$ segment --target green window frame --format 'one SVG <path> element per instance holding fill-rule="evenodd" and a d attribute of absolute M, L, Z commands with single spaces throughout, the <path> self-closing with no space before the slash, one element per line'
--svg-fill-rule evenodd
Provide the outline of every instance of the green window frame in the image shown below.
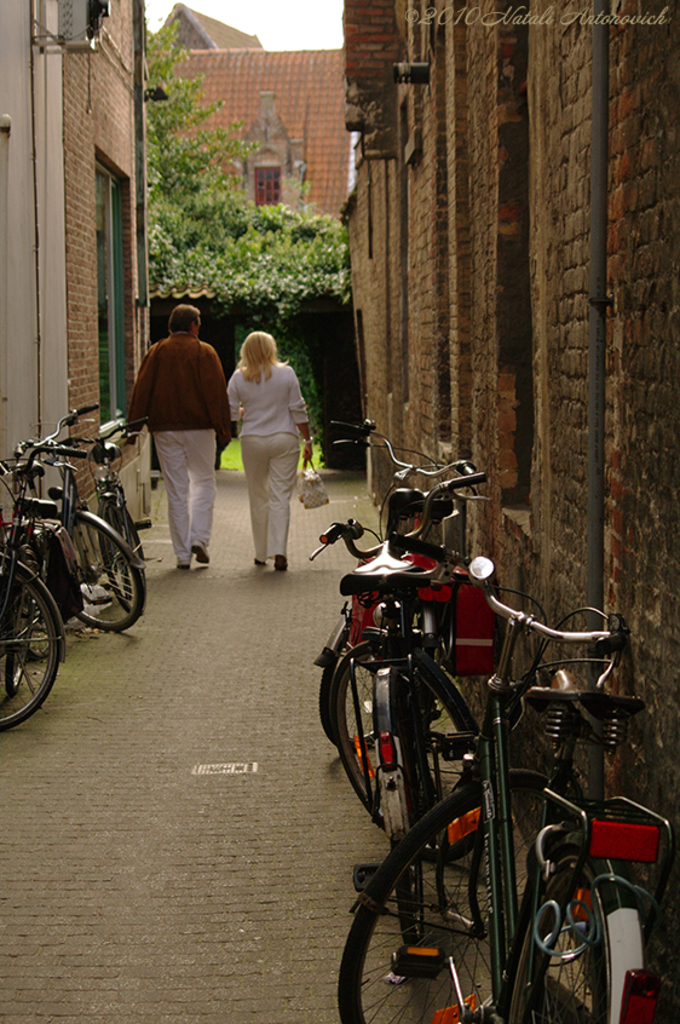
<path fill-rule="evenodd" d="M 126 405 L 125 368 L 123 243 L 122 194 L 120 181 L 101 167 L 96 167 L 97 289 L 98 299 L 99 374 L 100 416 L 102 424 L 125 416 Z"/>

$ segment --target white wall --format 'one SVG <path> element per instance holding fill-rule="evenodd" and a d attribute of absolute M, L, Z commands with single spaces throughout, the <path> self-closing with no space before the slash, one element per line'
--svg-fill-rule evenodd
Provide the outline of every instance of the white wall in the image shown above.
<path fill-rule="evenodd" d="M 31 0 L 14 0 L 0 5 L 0 114 L 11 117 L 11 131 L 0 136 L 0 457 L 8 456 L 17 440 L 47 430 L 68 407 L 62 114 L 61 54 L 55 46 L 50 53 L 31 43 L 33 24 Z M 36 0 L 38 17 L 48 28 L 57 31 L 57 0 Z M 40 302 L 36 299 L 39 276 Z M 39 259 L 36 273 L 36 243 Z"/>

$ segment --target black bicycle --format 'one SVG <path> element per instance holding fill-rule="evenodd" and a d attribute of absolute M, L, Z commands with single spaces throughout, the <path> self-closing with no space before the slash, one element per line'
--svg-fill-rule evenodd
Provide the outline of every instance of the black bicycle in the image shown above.
<path fill-rule="evenodd" d="M 39 568 L 21 561 L 26 552 L 27 539 L 45 515 L 56 513 L 54 504 L 30 497 L 27 493 L 33 468 L 41 472 L 42 467 L 33 467 L 34 452 L 30 454 L 24 468 L 26 473 L 15 474 L 16 465 L 0 462 L 0 479 L 12 500 L 12 517 L 7 523 L 0 517 L 0 730 L 8 729 L 24 721 L 40 708 L 53 686 L 60 663 L 65 659 L 65 641 L 63 620 L 55 600 L 40 574 Z"/>
<path fill-rule="evenodd" d="M 501 1024 L 639 1024 L 653 1020 L 660 982 L 645 966 L 645 945 L 659 917 L 659 905 L 669 877 L 675 849 L 673 829 L 664 817 L 622 796 L 596 801 L 584 798 L 573 758 L 579 741 L 600 744 L 610 753 L 626 740 L 628 720 L 642 709 L 643 701 L 605 689 L 626 642 L 627 629 L 621 615 L 602 616 L 601 629 L 579 630 L 575 612 L 553 629 L 529 614 L 501 603 L 491 587 L 494 566 L 487 558 L 473 560 L 470 571 L 495 613 L 508 621 L 497 669 L 488 682 L 486 709 L 476 748 L 459 786 L 423 817 L 389 855 L 359 895 L 340 970 L 339 1001 L 342 1024 Z M 544 791 L 530 773 L 509 769 L 508 734 L 516 711 L 526 702 L 538 709 L 555 751 L 554 772 Z M 511 668 L 518 637 L 528 633 L 541 641 L 529 671 L 517 680 Z M 600 677 L 594 689 L 579 683 L 578 672 L 595 666 Z M 585 657 L 573 655 L 574 644 L 586 649 Z M 582 618 L 592 619 L 593 609 L 583 609 Z M 600 721 L 602 731 L 593 730 L 592 718 Z"/>
<path fill-rule="evenodd" d="M 376 541 L 411 533 L 418 528 L 418 536 L 425 537 L 421 524 L 426 492 L 407 483 L 424 478 L 430 481 L 448 474 L 469 476 L 476 472 L 474 465 L 463 458 L 444 465 L 418 453 L 419 462 L 407 462 L 398 456 L 389 438 L 378 432 L 372 420 L 365 420 L 361 425 L 332 421 L 331 426 L 344 435 L 335 441 L 333 445 L 352 444 L 384 452 L 394 468 L 393 481 L 380 511 L 381 529 Z M 455 675 L 472 675 L 490 671 L 493 656 L 488 638 L 474 637 L 475 656 L 466 663 L 463 654 L 464 638 L 457 629 L 461 625 L 456 613 L 459 585 L 465 580 L 462 571 L 453 581 L 454 585 L 421 591 L 418 595 L 420 606 L 414 613 L 421 622 L 425 646 L 432 652 L 436 647 L 437 659 Z M 344 605 L 339 619 L 314 663 L 323 670 L 319 691 L 319 712 L 322 726 L 330 742 L 337 743 L 334 724 L 335 712 L 330 703 L 333 676 L 344 655 L 374 633 L 374 617 L 380 603 L 369 594 L 353 594 Z M 459 563 L 463 564 L 467 556 L 467 505 L 470 500 L 486 500 L 468 489 L 464 495 L 440 495 L 430 507 L 428 529 L 441 527 L 445 522 L 447 534 L 453 536 Z M 459 596 L 476 607 L 473 614 L 489 622 L 483 603 L 472 597 L 469 588 Z M 310 557 L 315 558 L 325 546 L 339 538 L 333 532 L 335 525 L 320 538 L 323 546 Z M 434 567 L 433 559 L 411 552 L 411 559 L 422 567 Z"/>
<path fill-rule="evenodd" d="M 322 545 L 312 557 L 341 538 L 360 565 L 342 580 L 340 590 L 345 596 L 361 596 L 374 607 L 375 626 L 364 629 L 363 640 L 340 657 L 334 672 L 329 697 L 329 710 L 338 751 L 349 780 L 366 809 L 394 842 L 401 840 L 411 826 L 451 788 L 460 776 L 465 754 L 473 747 L 479 727 L 460 691 L 438 661 L 439 605 L 435 596 L 441 592 L 450 601 L 459 563 L 458 552 L 420 539 L 430 526 L 433 510 L 452 497 L 459 497 L 485 480 L 484 474 L 479 473 L 440 483 L 423 499 L 419 526 L 408 535 L 392 534 L 384 543 L 364 551 L 355 545 L 364 530 L 356 520 L 333 524 L 322 537 Z"/>
<path fill-rule="evenodd" d="M 82 438 L 69 438 L 68 456 L 56 439 L 64 428 L 74 426 L 82 415 L 99 407 L 95 404 L 71 411 L 60 419 L 53 433 L 38 441 L 28 440 L 19 444 L 15 453 L 18 459 L 31 450 L 39 452 L 42 463 L 55 467 L 62 476 L 62 487 L 49 487 L 48 495 L 57 505 L 57 516 L 71 538 L 77 555 L 83 607 L 77 617 L 87 624 L 105 631 L 121 631 L 133 625 L 143 613 L 146 597 L 144 564 L 117 530 L 89 509 L 79 496 L 75 469 L 70 459 L 85 458 L 87 454 L 75 446 L 82 443 Z"/>
<path fill-rule="evenodd" d="M 128 508 L 123 484 L 117 467 L 122 460 L 122 451 L 120 446 L 111 439 L 116 438 L 128 440 L 136 435 L 147 422 L 145 418 L 128 424 L 116 423 L 93 440 L 84 440 L 89 444 L 88 461 L 91 467 L 98 498 L 97 514 L 123 536 L 135 554 L 143 561 L 144 555 L 139 532 L 152 527 L 152 521 L 147 517 L 133 520 Z"/>

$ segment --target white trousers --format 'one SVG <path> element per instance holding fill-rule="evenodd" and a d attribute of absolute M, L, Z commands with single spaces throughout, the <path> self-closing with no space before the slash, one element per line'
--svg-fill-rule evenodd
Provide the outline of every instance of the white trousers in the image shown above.
<path fill-rule="evenodd" d="M 209 544 L 212 530 L 213 510 L 216 493 L 215 472 L 214 468 L 216 448 L 215 432 L 211 429 L 196 430 L 160 431 L 154 433 L 154 442 L 165 484 L 168 502 L 168 515 L 171 538 L 178 564 L 190 564 L 192 545 L 198 543 Z"/>
<path fill-rule="evenodd" d="M 270 435 L 246 435 L 241 438 L 241 450 L 248 488 L 250 507 L 251 523 L 256 559 L 261 562 L 278 554 L 286 555 L 290 516 L 290 500 L 296 482 L 300 448 L 298 437 L 290 433 L 277 433 Z"/>

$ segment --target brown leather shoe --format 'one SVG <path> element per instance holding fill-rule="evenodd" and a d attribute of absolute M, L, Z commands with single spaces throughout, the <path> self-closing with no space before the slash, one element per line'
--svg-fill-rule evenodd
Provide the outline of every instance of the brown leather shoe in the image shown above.
<path fill-rule="evenodd" d="M 281 554 L 275 556 L 275 562 L 274 566 L 275 570 L 282 571 L 286 571 L 288 567 L 287 559 L 285 555 L 279 555 Z"/>
<path fill-rule="evenodd" d="M 204 564 L 209 564 L 210 560 L 207 546 L 202 542 L 197 542 L 192 546 L 191 551 L 195 555 L 197 563 Z"/>

